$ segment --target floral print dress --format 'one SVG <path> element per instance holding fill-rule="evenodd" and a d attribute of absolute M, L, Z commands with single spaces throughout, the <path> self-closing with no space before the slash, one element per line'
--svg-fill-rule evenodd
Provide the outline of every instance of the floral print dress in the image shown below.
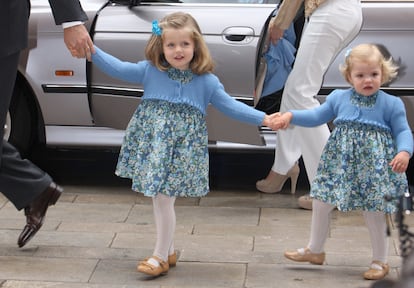
<path fill-rule="evenodd" d="M 179 197 L 198 197 L 206 195 L 209 191 L 209 168 L 207 127 L 205 117 L 198 109 L 187 104 L 173 103 L 162 100 L 142 100 L 128 125 L 119 156 L 115 174 L 121 177 L 132 179 L 132 190 L 142 193 L 147 196 L 152 197 L 160 193 L 170 196 Z M 186 83 L 192 80 L 191 70 L 183 71 L 171 68 L 167 71 L 169 78 Z"/>
<path fill-rule="evenodd" d="M 317 174 L 311 186 L 311 196 L 321 201 L 335 205 L 341 211 L 359 210 L 372 211 L 381 211 L 387 213 L 393 213 L 396 209 L 395 201 L 387 201 L 386 196 L 395 200 L 408 190 L 407 178 L 404 173 L 394 173 L 388 164 L 397 154 L 393 138 L 390 130 L 376 125 L 364 124 L 354 121 L 342 121 L 337 123 L 326 145 L 320 161 Z M 355 93 L 351 97 L 351 103 L 366 110 L 374 106 L 376 101 L 376 94 L 369 97 L 359 95 Z"/>

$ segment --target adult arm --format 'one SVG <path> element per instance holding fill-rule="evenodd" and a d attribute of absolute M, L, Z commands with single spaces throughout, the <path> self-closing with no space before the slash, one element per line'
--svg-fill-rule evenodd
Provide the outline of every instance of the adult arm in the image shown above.
<path fill-rule="evenodd" d="M 93 43 L 87 30 L 83 23 L 89 19 L 80 4 L 79 0 L 49 0 L 49 1 L 56 24 L 59 25 L 67 23 L 75 23 L 75 25 L 63 25 L 64 31 L 64 41 L 68 49 L 71 53 L 73 57 L 91 59 L 91 53 L 94 53 Z"/>
<path fill-rule="evenodd" d="M 269 29 L 269 38 L 275 45 L 277 41 L 282 38 L 284 33 L 289 27 L 293 21 L 297 14 L 304 0 L 284 0 L 280 6 L 275 17 L 270 21 L 268 31 Z"/>
<path fill-rule="evenodd" d="M 89 20 L 80 3 L 79 0 L 49 0 L 49 3 L 52 9 L 52 10 L 56 25 L 60 25 L 65 22 L 79 21 L 83 22 Z"/>
<path fill-rule="evenodd" d="M 284 0 L 280 6 L 278 10 L 277 15 L 273 18 L 272 22 L 272 26 L 284 30 L 288 29 L 293 20 L 297 14 L 304 0 Z"/>

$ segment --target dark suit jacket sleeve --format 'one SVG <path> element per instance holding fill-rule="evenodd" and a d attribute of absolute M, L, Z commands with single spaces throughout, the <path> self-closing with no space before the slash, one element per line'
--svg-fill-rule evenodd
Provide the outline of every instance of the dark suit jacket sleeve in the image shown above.
<path fill-rule="evenodd" d="M 82 8 L 79 0 L 49 0 L 50 5 L 52 9 L 53 14 L 56 24 L 59 25 L 65 22 L 78 21 L 84 21 L 82 22 L 89 20 L 86 14 Z"/>

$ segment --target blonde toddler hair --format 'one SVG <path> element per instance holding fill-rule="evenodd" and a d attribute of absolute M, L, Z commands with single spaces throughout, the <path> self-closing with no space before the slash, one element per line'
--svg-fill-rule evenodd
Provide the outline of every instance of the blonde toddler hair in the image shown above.
<path fill-rule="evenodd" d="M 391 57 L 386 59 L 376 44 L 360 44 L 351 49 L 346 52 L 345 58 L 345 62 L 340 66 L 340 70 L 346 81 L 350 84 L 350 74 L 354 61 L 358 61 L 372 63 L 377 63 L 381 68 L 382 74 L 381 85 L 388 83 L 394 79 L 397 76 L 399 67 L 395 63 Z"/>
<path fill-rule="evenodd" d="M 146 46 L 145 53 L 146 58 L 154 64 L 159 70 L 165 71 L 170 68 L 170 64 L 166 60 L 163 53 L 163 33 L 164 29 L 188 29 L 195 44 L 195 49 L 193 58 L 190 63 L 190 68 L 192 72 L 198 75 L 214 71 L 214 63 L 213 61 L 198 24 L 194 18 L 190 14 L 181 12 L 175 12 L 164 17 L 158 24 L 161 31 L 161 35 L 152 34 Z"/>

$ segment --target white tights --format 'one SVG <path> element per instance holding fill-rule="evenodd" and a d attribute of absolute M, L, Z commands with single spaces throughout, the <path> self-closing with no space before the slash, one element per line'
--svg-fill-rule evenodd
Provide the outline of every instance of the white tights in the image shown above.
<path fill-rule="evenodd" d="M 174 246 L 173 239 L 176 226 L 176 218 L 174 205 L 176 197 L 172 197 L 159 193 L 153 198 L 153 210 L 154 214 L 157 237 L 156 244 L 154 250 L 153 255 L 158 257 L 164 261 L 168 261 L 168 255 L 174 254 Z"/>
<path fill-rule="evenodd" d="M 312 216 L 310 242 L 309 240 L 308 248 L 314 253 L 319 253 L 323 252 L 325 243 L 328 236 L 330 223 L 331 213 L 335 206 L 315 199 L 313 201 Z M 363 215 L 370 234 L 372 249 L 372 260 L 387 263 L 388 247 L 388 238 L 386 234 L 386 219 L 383 212 L 367 211 L 363 211 Z"/>

